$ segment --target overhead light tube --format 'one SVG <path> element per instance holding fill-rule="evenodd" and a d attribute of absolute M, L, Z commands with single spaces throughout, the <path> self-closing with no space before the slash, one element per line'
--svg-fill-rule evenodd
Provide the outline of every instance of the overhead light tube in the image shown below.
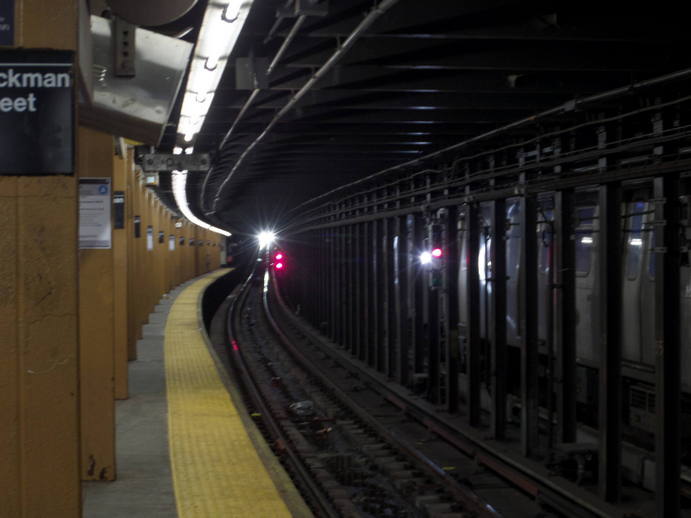
<path fill-rule="evenodd" d="M 224 230 L 205 223 L 194 215 L 189 208 L 186 195 L 186 182 L 188 171 L 176 171 L 178 170 L 172 172 L 172 184 L 174 197 L 177 204 L 184 216 L 191 222 L 201 227 L 225 236 L 229 236 L 232 234 Z"/>

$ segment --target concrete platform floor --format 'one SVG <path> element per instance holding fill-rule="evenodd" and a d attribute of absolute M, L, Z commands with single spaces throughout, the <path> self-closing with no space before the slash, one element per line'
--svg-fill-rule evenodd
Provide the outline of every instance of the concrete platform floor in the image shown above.
<path fill-rule="evenodd" d="M 143 330 L 143 338 L 137 342 L 138 360 L 129 363 L 129 399 L 116 402 L 116 460 L 117 480 L 113 482 L 86 482 L 82 483 L 83 518 L 177 518 L 168 449 L 166 392 L 163 349 L 165 324 L 168 313 L 177 295 L 186 287 L 187 283 L 178 287 L 162 298 Z"/>

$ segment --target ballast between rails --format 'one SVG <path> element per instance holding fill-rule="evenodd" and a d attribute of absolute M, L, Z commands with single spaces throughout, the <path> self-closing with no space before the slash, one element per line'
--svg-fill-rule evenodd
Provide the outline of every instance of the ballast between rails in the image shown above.
<path fill-rule="evenodd" d="M 282 298 L 274 277 L 273 281 L 276 300 L 284 315 L 291 319 L 311 341 L 321 346 L 334 362 L 356 373 L 373 390 L 385 395 L 386 399 L 399 408 L 410 417 L 423 424 L 442 439 L 465 453 L 527 494 L 556 508 L 568 516 L 588 516 L 606 518 L 619 515 L 609 504 L 598 502 L 597 506 L 584 492 L 580 495 L 573 492 L 573 488 L 563 486 L 556 482 L 547 479 L 538 473 L 540 467 L 536 462 L 532 469 L 524 459 L 515 459 L 509 454 L 502 452 L 488 444 L 470 431 L 462 430 L 439 417 L 437 410 L 417 400 L 413 400 L 404 395 L 403 391 L 397 390 L 382 376 L 372 371 L 336 348 L 328 348 L 323 345 L 323 338 L 315 331 L 299 320 L 287 307 Z M 328 378 L 322 374 L 323 379 L 328 383 Z"/>
<path fill-rule="evenodd" d="M 261 418 L 274 444 L 281 443 L 281 459 L 288 463 L 293 475 L 299 478 L 299 484 L 302 489 L 308 491 L 310 500 L 315 505 L 323 512 L 322 516 L 330 518 L 338 518 L 340 515 L 323 494 L 283 433 L 280 426 L 265 401 L 244 360 L 241 349 L 236 340 L 235 321 L 238 309 L 242 307 L 251 289 L 251 281 L 256 272 L 252 272 L 241 286 L 238 296 L 234 299 L 228 310 L 227 327 L 228 342 L 231 344 L 235 367 L 239 370 L 242 383 L 248 396 L 261 413 Z"/>
<path fill-rule="evenodd" d="M 310 361 L 296 348 L 288 337 L 282 330 L 271 312 L 269 301 L 269 291 L 265 290 L 263 296 L 264 308 L 268 319 L 275 333 L 297 361 L 322 382 L 338 398 L 342 401 L 348 401 L 349 408 L 361 419 L 374 429 L 389 442 L 417 461 L 419 467 L 436 479 L 456 498 L 458 502 L 477 512 L 482 516 L 490 518 L 498 518 L 502 516 L 487 503 L 451 477 L 439 466 L 421 452 L 397 437 L 364 410 L 358 407 L 343 391 L 333 384 L 327 375 L 313 368 Z M 273 292 L 281 309 L 285 314 L 289 314 L 280 294 L 273 271 L 271 277 L 273 288 Z M 316 343 L 320 340 L 315 336 Z"/>

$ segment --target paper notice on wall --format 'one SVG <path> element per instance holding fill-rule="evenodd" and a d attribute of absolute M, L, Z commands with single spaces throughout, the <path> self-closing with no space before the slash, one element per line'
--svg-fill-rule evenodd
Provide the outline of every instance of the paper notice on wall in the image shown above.
<path fill-rule="evenodd" d="M 175 245 L 175 236 L 173 235 L 169 235 L 169 249 L 170 251 L 174 251 L 176 246 Z"/>
<path fill-rule="evenodd" d="M 152 251 L 154 248 L 154 246 L 153 227 L 149 225 L 147 228 L 147 251 Z"/>
<path fill-rule="evenodd" d="M 79 183 L 79 249 L 111 249 L 111 191 L 110 178 L 80 178 Z"/>

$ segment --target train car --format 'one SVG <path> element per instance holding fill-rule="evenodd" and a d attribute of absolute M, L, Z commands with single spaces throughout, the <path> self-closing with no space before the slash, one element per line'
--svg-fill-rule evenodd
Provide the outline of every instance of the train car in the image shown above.
<path fill-rule="evenodd" d="M 654 217 L 650 194 L 645 189 L 628 192 L 622 208 L 622 255 L 621 262 L 623 314 L 622 323 L 622 372 L 625 437 L 628 442 L 652 451 L 655 427 L 655 305 L 654 300 L 656 255 L 652 230 Z M 598 371 L 600 363 L 599 296 L 600 273 L 598 269 L 599 235 L 597 192 L 584 191 L 577 194 L 573 213 L 575 284 L 575 334 L 577 362 L 577 417 L 580 426 L 593 429 L 597 427 Z M 555 238 L 552 199 L 548 196 L 540 200 L 537 234 L 538 252 L 538 323 L 540 374 L 543 379 L 548 375 L 551 350 L 551 318 L 554 278 L 553 265 Z M 507 199 L 506 204 L 505 238 L 506 242 L 507 306 L 506 323 L 509 362 L 520 362 L 521 316 L 523 310 L 520 294 L 520 266 L 521 262 L 520 207 L 517 199 Z M 477 259 L 480 281 L 480 331 L 482 339 L 482 366 L 486 369 L 481 399 L 483 407 L 488 411 L 491 399 L 488 389 L 491 320 L 488 316 L 492 295 L 492 274 L 491 253 L 493 244 L 491 203 L 482 203 L 480 207 L 480 245 Z M 691 269 L 687 261 L 682 265 L 680 291 L 682 319 L 682 401 L 684 440 L 690 440 L 691 420 Z M 467 232 L 461 231 L 459 235 L 458 295 L 460 324 L 464 327 L 467 313 L 466 289 L 468 258 Z M 512 402 L 520 404 L 520 378 L 509 371 L 507 388 Z M 467 343 L 460 341 L 461 370 L 465 371 Z M 465 376 L 461 375 L 459 389 L 463 395 L 466 385 Z M 543 389 L 541 405 L 547 405 Z M 691 227 L 686 227 L 686 234 L 691 236 Z"/>

